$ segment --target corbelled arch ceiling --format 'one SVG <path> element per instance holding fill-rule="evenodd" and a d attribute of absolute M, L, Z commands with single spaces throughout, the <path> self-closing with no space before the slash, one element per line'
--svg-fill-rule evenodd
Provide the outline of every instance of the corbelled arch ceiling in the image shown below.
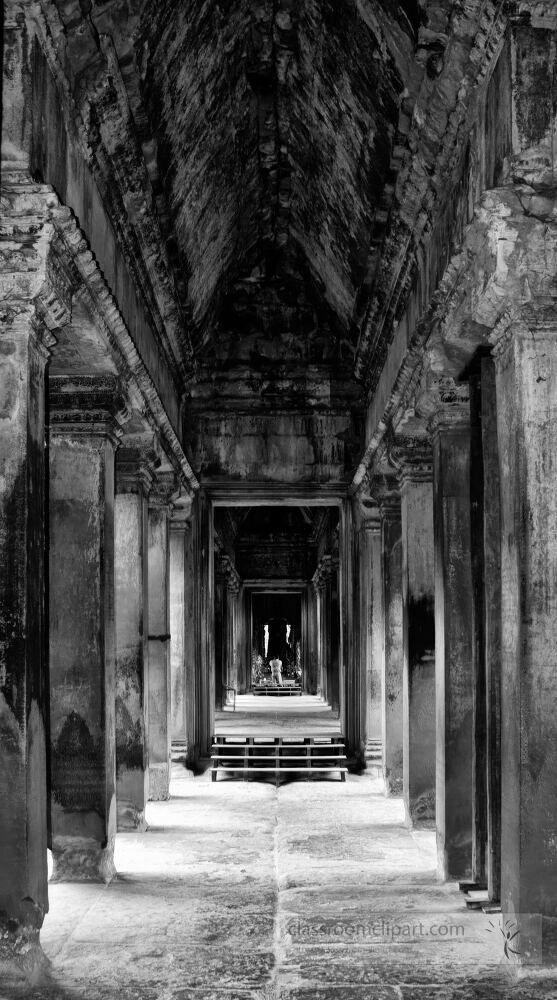
<path fill-rule="evenodd" d="M 466 149 L 469 100 L 503 34 L 507 5 L 486 0 L 142 0 L 41 0 L 40 7 L 78 119 L 93 172 L 155 324 L 187 399 L 213 409 L 234 397 L 235 387 L 262 370 L 276 379 L 273 400 L 280 400 L 288 384 L 296 388 L 295 405 L 329 405 L 334 396 L 340 407 L 357 408 L 376 384 L 392 334 L 443 213 Z M 434 263 L 428 264 L 432 294 L 437 278 Z M 265 390 L 254 380 L 251 400 Z"/>
<path fill-rule="evenodd" d="M 180 268 L 187 277 L 187 292 L 195 344 L 200 351 L 226 352 L 226 333 L 256 331 L 286 341 L 296 333 L 304 342 L 296 347 L 307 360 L 322 360 L 323 353 L 339 358 L 339 338 L 352 348 L 351 330 L 358 294 L 365 279 L 374 224 L 388 177 L 401 97 L 407 82 L 403 77 L 413 46 L 413 28 L 400 5 L 331 0 L 264 0 L 210 0 L 195 4 L 166 0 L 143 27 L 145 90 L 148 116 L 157 132 L 159 170 L 168 205 Z"/>

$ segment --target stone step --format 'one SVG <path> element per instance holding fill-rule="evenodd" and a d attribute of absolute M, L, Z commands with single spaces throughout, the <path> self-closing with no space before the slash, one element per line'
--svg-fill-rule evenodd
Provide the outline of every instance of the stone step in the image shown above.
<path fill-rule="evenodd" d="M 317 761 L 321 762 L 331 760 L 347 760 L 345 754 L 301 755 L 294 755 L 290 754 L 281 756 L 268 754 L 269 755 L 254 755 L 250 754 L 244 758 L 250 762 L 259 760 L 270 761 L 274 760 L 278 762 L 300 760 Z M 215 755 L 211 754 L 211 759 L 221 762 L 232 760 L 237 761 L 243 759 L 240 755 L 221 754 Z"/>
<path fill-rule="evenodd" d="M 216 781 L 219 773 L 234 778 L 241 777 L 246 780 L 251 777 L 274 774 L 277 786 L 282 775 L 311 778 L 316 775 L 327 776 L 338 773 L 344 782 L 347 771 L 345 749 L 345 742 L 342 736 L 334 735 L 307 736 L 297 735 L 288 737 L 282 736 L 255 737 L 221 736 L 214 737 L 212 744 L 212 780 Z"/>

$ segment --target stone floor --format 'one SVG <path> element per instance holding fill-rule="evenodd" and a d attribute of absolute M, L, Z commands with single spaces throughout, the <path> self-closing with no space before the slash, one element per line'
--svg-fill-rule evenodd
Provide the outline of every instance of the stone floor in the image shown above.
<path fill-rule="evenodd" d="M 306 735 L 331 735 L 340 733 L 339 718 L 319 696 L 306 694 L 287 696 L 245 694 L 237 696 L 235 712 L 229 708 L 216 713 L 215 728 L 216 735 L 246 735 L 250 736 L 289 735 L 302 732 Z"/>
<path fill-rule="evenodd" d="M 466 911 L 456 886 L 435 883 L 433 834 L 405 829 L 400 800 L 385 800 L 379 780 L 366 776 L 350 776 L 344 785 L 337 781 L 293 782 L 279 787 L 261 782 L 210 781 L 209 773 L 195 778 L 175 764 L 171 802 L 149 804 L 147 833 L 118 835 L 117 854 L 118 880 L 110 885 L 51 885 L 51 908 L 41 939 L 52 964 L 52 981 L 22 994 L 0 987 L 1 998 L 26 996 L 30 1000 L 271 1000 L 528 1000 L 557 997 L 557 978 L 518 979 L 504 954 L 504 940 L 496 919 Z"/>

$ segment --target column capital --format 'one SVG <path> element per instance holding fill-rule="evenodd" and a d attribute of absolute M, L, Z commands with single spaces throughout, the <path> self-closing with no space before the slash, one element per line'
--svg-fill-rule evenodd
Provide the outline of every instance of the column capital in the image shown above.
<path fill-rule="evenodd" d="M 47 185 L 33 182 L 25 170 L 11 169 L 8 162 L 3 172 L 2 189 L 3 226 L 0 241 L 0 318 L 7 329 L 17 326 L 23 315 L 32 309 L 47 330 L 55 330 L 68 323 L 71 316 L 72 298 L 78 280 L 73 262 L 57 237 L 51 214 L 60 204 L 55 192 Z"/>
<path fill-rule="evenodd" d="M 530 315 L 525 307 L 518 311 L 507 311 L 501 316 L 489 335 L 489 339 L 493 347 L 493 354 L 496 367 L 500 372 L 507 367 L 511 358 L 513 346 L 519 342 L 528 343 L 531 347 L 538 346 L 540 355 L 540 379 L 544 380 L 551 367 L 549 361 L 546 366 L 548 372 L 544 372 L 544 366 L 541 362 L 545 355 L 545 348 L 549 345 L 555 346 L 557 342 L 557 311 L 554 316 L 541 318 L 532 311 Z"/>
<path fill-rule="evenodd" d="M 183 531 L 191 529 L 192 497 L 177 497 L 176 503 L 173 506 L 171 514 L 170 526 L 171 530 L 176 531 L 182 530 Z"/>
<path fill-rule="evenodd" d="M 360 532 L 372 533 L 379 533 L 381 524 L 381 515 L 377 500 L 366 487 L 366 489 L 360 489 L 354 498 L 354 505 L 355 521 L 357 528 Z"/>
<path fill-rule="evenodd" d="M 116 492 L 120 494 L 125 493 L 142 493 L 148 497 L 155 475 L 155 471 L 160 462 L 160 456 L 156 436 L 152 433 L 127 434 L 123 437 L 116 455 Z"/>
<path fill-rule="evenodd" d="M 49 382 L 50 424 L 50 436 L 61 437 L 66 436 L 75 437 L 107 439 L 116 445 L 123 434 L 122 428 L 129 418 L 129 410 L 117 376 L 109 374 L 88 376 L 52 376 Z"/>
<path fill-rule="evenodd" d="M 187 500 L 191 500 L 183 492 L 179 477 L 174 469 L 162 471 L 157 473 L 153 481 L 149 495 L 149 507 L 162 509 L 166 508 L 169 517 L 175 508 L 182 505 L 182 501 Z"/>
<path fill-rule="evenodd" d="M 429 438 L 422 438 L 406 436 L 394 436 L 388 450 L 390 463 L 396 471 L 401 488 L 408 483 L 428 483 L 432 481 L 433 473 L 433 459 L 431 442 Z"/>
<path fill-rule="evenodd" d="M 398 480 L 395 475 L 380 475 L 374 480 L 373 487 L 373 497 L 376 502 L 381 518 L 381 522 L 390 521 L 395 521 L 401 519 L 401 498 Z"/>
<path fill-rule="evenodd" d="M 431 405 L 428 430 L 433 439 L 441 432 L 459 431 L 470 426 L 469 384 L 465 383 L 458 383 L 452 376 L 443 375 L 435 377 L 429 386 Z"/>

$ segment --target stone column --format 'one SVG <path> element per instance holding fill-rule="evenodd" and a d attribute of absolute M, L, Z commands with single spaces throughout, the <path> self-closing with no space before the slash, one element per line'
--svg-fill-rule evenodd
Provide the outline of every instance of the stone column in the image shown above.
<path fill-rule="evenodd" d="M 191 581 L 187 580 L 186 568 L 187 562 L 186 548 L 191 537 L 191 526 L 190 522 L 191 504 L 174 508 L 170 523 L 170 659 L 171 685 L 171 741 L 185 742 L 187 737 L 187 658 L 188 636 L 192 629 L 191 610 L 191 595 L 188 603 L 188 593 L 191 588 Z"/>
<path fill-rule="evenodd" d="M 486 656 L 486 635 L 484 525 L 484 474 L 482 416 L 482 393 L 481 358 L 477 358 L 469 377 L 471 438 L 470 447 L 471 559 L 473 592 L 473 728 L 472 755 L 473 777 L 472 810 L 472 881 L 483 890 L 486 884 L 487 838 L 487 752 L 486 734 L 487 714 Z"/>
<path fill-rule="evenodd" d="M 361 711 L 362 715 L 362 730 L 365 734 L 366 746 L 366 760 L 375 755 L 382 736 L 382 666 L 383 644 L 382 593 L 383 580 L 381 566 L 381 524 L 380 513 L 375 500 L 362 495 L 359 501 L 359 523 L 360 571 L 359 589 L 360 603 L 360 634 L 362 673 Z M 380 624 L 380 640 L 378 650 L 376 646 L 377 636 L 373 628 Z M 376 619 L 377 605 L 381 610 L 379 624 Z"/>
<path fill-rule="evenodd" d="M 333 551 L 331 556 L 330 575 L 326 583 L 324 598 L 325 614 L 324 633 L 326 648 L 326 660 L 328 668 L 328 678 L 329 704 L 334 712 L 340 712 L 340 624 L 341 626 L 339 591 L 339 558 L 338 551 Z"/>
<path fill-rule="evenodd" d="M 362 687 L 362 676 L 360 658 L 359 629 L 359 558 L 358 533 L 354 523 L 355 519 L 352 504 L 345 503 L 341 509 L 339 534 L 340 550 L 340 600 L 341 618 L 340 643 L 341 718 L 347 743 L 348 751 L 357 765 L 363 766 L 365 758 L 365 737 L 362 731 L 361 703 Z"/>
<path fill-rule="evenodd" d="M 403 790 L 403 628 L 402 605 L 402 537 L 400 496 L 393 487 L 379 494 L 382 529 L 383 601 L 384 615 L 384 634 L 383 723 L 382 732 L 384 781 L 387 794 L 401 795 Z"/>
<path fill-rule="evenodd" d="M 39 943 L 39 931 L 48 907 L 47 884 L 47 784 L 46 759 L 48 680 L 46 660 L 45 551 L 45 366 L 55 339 L 50 332 L 69 321 L 69 281 L 64 287 L 62 267 L 51 273 L 50 241 L 53 230 L 47 221 L 40 227 L 56 197 L 44 187 L 31 183 L 2 160 L 2 232 L 0 236 L 0 343 L 0 688 L 0 982 L 35 976 L 45 961 Z M 4 76 L 4 97 L 11 95 L 22 105 L 21 67 L 10 61 L 10 81 Z M 25 45 L 20 25 L 6 13 L 5 39 L 12 47 Z M 11 100 L 6 106 L 16 114 Z"/>
<path fill-rule="evenodd" d="M 48 906 L 47 887 L 46 714 L 45 611 L 45 465 L 44 461 L 45 409 L 44 372 L 52 337 L 31 303 L 3 316 L 2 351 L 0 358 L 0 617 L 3 637 L 0 646 L 0 809 L 0 979 L 22 975 L 33 976 L 44 960 L 37 938 Z M 6 277 L 4 271 L 0 276 L 3 305 Z"/>
<path fill-rule="evenodd" d="M 214 609 L 214 535 L 212 506 L 206 494 L 201 491 L 196 496 L 192 510 L 194 574 L 194 606 L 196 695 L 194 716 L 195 734 L 192 750 L 195 760 L 209 756 L 212 737 L 214 733 L 215 684 Z"/>
<path fill-rule="evenodd" d="M 124 408 L 114 376 L 81 376 L 75 379 L 60 377 L 50 378 L 50 574 L 49 578 L 50 626 L 51 810 L 53 881 L 111 880 L 115 873 L 113 856 L 116 827 L 114 561 L 114 456 L 118 432 L 118 417 L 114 407 Z"/>
<path fill-rule="evenodd" d="M 379 510 L 377 510 L 374 517 L 368 517 L 366 521 L 366 534 L 368 541 L 368 555 L 371 571 L 369 580 L 370 586 L 369 614 L 370 648 L 368 663 L 367 702 L 367 718 L 366 729 L 369 741 L 382 741 L 383 719 L 384 639 L 384 599 L 382 553 L 381 522 Z"/>
<path fill-rule="evenodd" d="M 483 503 L 484 515 L 483 526 L 485 593 L 485 623 L 486 711 L 487 791 L 487 831 L 488 847 L 486 865 L 488 891 L 490 900 L 496 902 L 501 898 L 501 675 L 502 668 L 501 645 L 501 510 L 498 443 L 497 438 L 497 404 L 495 366 L 492 358 L 483 358 L 481 365 L 483 476 L 484 494 Z"/>
<path fill-rule="evenodd" d="M 227 625 L 226 659 L 225 682 L 228 687 L 237 690 L 237 680 L 239 653 L 239 603 L 240 581 L 239 575 L 233 566 L 229 564 L 227 579 L 227 611 L 226 615 Z"/>
<path fill-rule="evenodd" d="M 148 522 L 148 733 L 149 800 L 160 801 L 169 799 L 169 791 L 171 767 L 171 740 L 170 631 L 170 603 L 169 599 L 170 569 L 169 548 L 171 500 L 176 491 L 175 473 L 166 473 L 158 476 L 152 487 L 149 499 Z"/>
<path fill-rule="evenodd" d="M 431 446 L 427 443 L 409 439 L 396 442 L 400 468 L 402 528 L 403 667 L 403 793 L 407 821 L 412 825 L 435 820 L 435 762 L 436 740 L 435 686 L 434 546 L 432 466 Z"/>
<path fill-rule="evenodd" d="M 555 663 L 557 644 L 557 461 L 555 442 L 557 419 L 557 322 L 544 320 L 533 314 L 495 331 L 497 416 L 501 494 L 502 624 L 502 805 L 501 908 L 517 922 L 521 934 L 515 941 L 524 961 L 539 956 L 539 930 L 555 928 L 557 907 L 557 672 Z"/>
<path fill-rule="evenodd" d="M 195 621 L 196 607 L 196 591 L 194 549 L 194 531 L 191 517 L 188 530 L 184 538 L 184 607 L 186 624 L 184 638 L 185 694 L 185 727 L 187 748 L 186 757 L 187 767 L 195 768 L 198 757 L 197 717 L 198 685 L 196 651 L 196 625 Z"/>
<path fill-rule="evenodd" d="M 155 456 L 152 435 L 132 435 L 117 452 L 115 511 L 115 612 L 116 634 L 116 722 L 117 824 L 119 830 L 145 829 L 145 811 L 149 788 L 146 731 L 146 700 L 148 584 L 147 499 L 152 482 Z"/>
<path fill-rule="evenodd" d="M 221 710 L 225 700 L 224 688 L 226 684 L 225 674 L 226 670 L 228 628 L 227 615 L 226 574 L 226 561 L 216 554 L 215 560 L 214 595 L 215 645 L 215 706 L 217 710 Z"/>
<path fill-rule="evenodd" d="M 471 876 L 472 850 L 473 636 L 473 610 L 470 525 L 470 418 L 467 387 L 448 384 L 442 392 L 438 409 L 431 423 L 433 442 L 435 568 L 435 616 L 437 745 L 436 762 L 436 819 L 439 874 L 444 879 L 465 879 Z"/>
<path fill-rule="evenodd" d="M 330 585 L 331 571 L 331 555 L 325 554 L 320 560 L 312 579 L 316 607 L 315 614 L 317 672 L 318 680 L 318 691 L 326 701 L 330 701 L 330 647 L 328 603 L 327 589 Z"/>

